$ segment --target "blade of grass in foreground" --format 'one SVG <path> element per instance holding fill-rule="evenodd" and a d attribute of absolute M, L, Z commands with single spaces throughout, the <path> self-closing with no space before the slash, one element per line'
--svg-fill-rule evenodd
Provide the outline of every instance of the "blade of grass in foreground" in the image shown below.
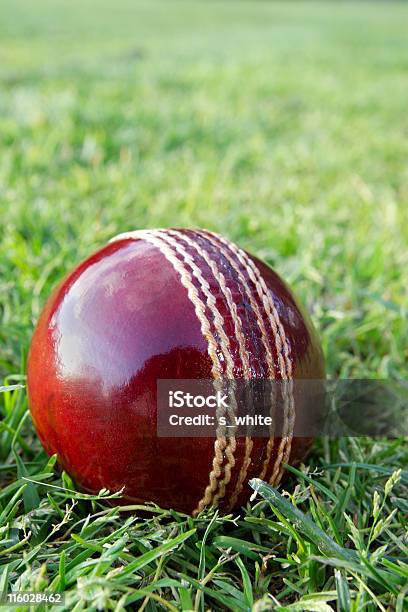
<path fill-rule="evenodd" d="M 121 577 L 125 574 L 131 573 L 139 570 L 159 557 L 171 551 L 193 535 L 197 529 L 193 529 L 185 533 L 179 535 L 168 542 L 143 554 L 139 557 L 135 559 L 135 561 L 126 566 L 121 573 Z"/>
<path fill-rule="evenodd" d="M 259 479 L 256 478 L 249 481 L 250 486 L 266 500 L 270 503 L 272 508 L 276 514 L 284 517 L 300 532 L 316 545 L 321 552 L 327 557 L 326 562 L 330 562 L 330 557 L 337 561 L 332 565 L 351 569 L 356 572 L 370 577 L 394 594 L 398 594 L 399 581 L 387 572 L 376 569 L 369 559 L 364 558 L 360 558 L 356 551 L 346 549 L 340 546 L 308 517 L 282 496 L 276 489 Z"/>
<path fill-rule="evenodd" d="M 0 387 L 0 393 L 13 391 L 16 390 L 24 388 L 24 385 L 20 384 L 13 384 L 15 385 L 1 386 Z"/>
<path fill-rule="evenodd" d="M 259 479 L 256 478 L 249 481 L 250 486 L 265 499 L 268 501 L 300 531 L 316 544 L 320 551 L 326 555 L 334 556 L 346 561 L 356 561 L 357 557 L 354 551 L 350 551 L 340 546 L 319 527 L 301 511 L 294 506 L 281 495 L 271 486 Z"/>

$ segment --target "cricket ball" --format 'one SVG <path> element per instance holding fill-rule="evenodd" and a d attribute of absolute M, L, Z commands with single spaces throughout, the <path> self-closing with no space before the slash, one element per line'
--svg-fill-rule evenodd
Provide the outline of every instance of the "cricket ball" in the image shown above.
<path fill-rule="evenodd" d="M 194 514 L 213 504 L 229 511 L 243 504 L 250 496 L 249 479 L 258 477 L 277 485 L 283 476 L 283 463 L 295 463 L 304 458 L 310 441 L 293 436 L 294 414 L 289 415 L 287 435 L 277 439 L 243 437 L 167 438 L 157 436 L 157 380 L 162 379 L 319 379 L 324 377 L 324 366 L 321 348 L 311 321 L 287 286 L 269 266 L 219 235 L 203 230 L 166 229 L 137 231 L 119 235 L 73 270 L 54 291 L 41 314 L 33 336 L 28 359 L 28 384 L 29 404 L 36 429 L 47 454 L 57 454 L 59 463 L 86 492 L 97 492 L 103 488 L 113 491 L 123 490 L 124 503 L 156 502 L 160 506 Z"/>

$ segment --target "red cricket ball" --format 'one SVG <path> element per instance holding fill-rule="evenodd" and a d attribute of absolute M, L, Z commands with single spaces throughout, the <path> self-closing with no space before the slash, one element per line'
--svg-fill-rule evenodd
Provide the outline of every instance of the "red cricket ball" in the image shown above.
<path fill-rule="evenodd" d="M 244 503 L 252 493 L 247 485 L 249 478 L 260 477 L 276 485 L 281 480 L 284 462 L 295 462 L 304 457 L 309 442 L 289 435 L 280 439 L 250 438 L 160 438 L 156 431 L 156 383 L 158 379 L 255 379 L 323 378 L 324 370 L 322 352 L 311 322 L 280 277 L 266 265 L 220 236 L 203 230 L 168 229 L 139 231 L 120 235 L 77 267 L 52 294 L 41 315 L 33 337 L 28 360 L 28 383 L 29 403 L 36 429 L 46 451 L 57 455 L 60 464 L 85 491 L 96 492 L 104 488 L 114 491 L 124 489 L 124 501 L 137 503 L 150 501 L 191 514 L 213 504 L 229 510 Z"/>

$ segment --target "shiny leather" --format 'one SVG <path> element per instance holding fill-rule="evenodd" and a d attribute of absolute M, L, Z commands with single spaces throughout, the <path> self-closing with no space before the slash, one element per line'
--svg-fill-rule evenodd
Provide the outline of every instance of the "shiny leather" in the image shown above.
<path fill-rule="evenodd" d="M 156 381 L 161 378 L 202 379 L 211 378 L 211 362 L 196 313 L 178 274 L 158 249 L 142 239 L 124 239 L 110 244 L 95 253 L 68 275 L 48 300 L 35 329 L 28 360 L 28 387 L 30 408 L 38 434 L 48 454 L 57 454 L 61 467 L 71 474 L 82 489 L 93 493 L 105 488 L 115 492 L 125 487 L 123 502 L 154 501 L 160 505 L 191 513 L 207 486 L 214 453 L 214 440 L 207 438 L 160 438 L 156 436 Z M 310 320 L 279 276 L 256 258 L 252 258 L 260 270 L 273 297 L 289 343 L 294 376 L 300 378 L 321 378 L 324 374 L 323 357 L 317 337 Z M 253 349 L 253 377 L 268 377 L 262 346 L 250 314 L 243 313 L 246 336 Z M 261 472 L 267 439 L 255 439 L 248 479 Z M 233 338 L 232 322 L 218 287 L 212 287 L 229 335 Z M 291 462 L 301 459 L 310 444 L 309 440 L 294 440 Z M 219 262 L 233 288 L 237 279 L 219 255 Z M 237 349 L 232 338 L 236 377 L 243 377 Z M 237 467 L 243 458 L 245 440 L 239 438 L 236 453 Z M 239 468 L 235 468 L 226 492 L 227 500 L 235 486 Z M 249 310 L 237 284 L 235 296 L 240 309 Z M 251 494 L 246 484 L 236 504 L 242 504 Z M 275 365 L 277 378 L 281 377 L 279 366 Z"/>

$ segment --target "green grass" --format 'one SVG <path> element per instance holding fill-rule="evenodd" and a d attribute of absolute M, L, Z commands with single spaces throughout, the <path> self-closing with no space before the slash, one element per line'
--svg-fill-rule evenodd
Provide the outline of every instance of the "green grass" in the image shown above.
<path fill-rule="evenodd" d="M 321 334 L 330 376 L 405 379 L 407 366 L 408 166 L 408 70 L 407 5 L 400 3 L 213 2 L 147 1 L 3 0 L 0 19 L 0 377 L 4 385 L 24 384 L 25 362 L 33 325 L 51 288 L 71 267 L 118 232 L 145 227 L 202 226 L 219 231 L 266 260 L 290 282 L 309 309 Z M 344 439 L 318 442 L 307 467 L 293 474 L 280 494 L 255 481 L 258 497 L 237 515 L 225 517 L 212 513 L 195 519 L 155 508 L 130 513 L 76 492 L 74 484 L 42 452 L 28 416 L 25 388 L 0 392 L 0 590 L 65 590 L 68 609 L 222 610 L 405 610 L 408 578 L 407 519 L 407 444 L 402 440 Z"/>

